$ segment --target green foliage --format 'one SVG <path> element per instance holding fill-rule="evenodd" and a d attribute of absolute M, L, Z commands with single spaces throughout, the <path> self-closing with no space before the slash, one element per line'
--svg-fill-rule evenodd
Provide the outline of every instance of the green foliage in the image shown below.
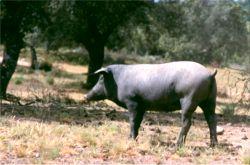
<path fill-rule="evenodd" d="M 188 156 L 189 152 L 188 154 L 188 148 L 184 146 L 179 148 L 178 148 L 176 152 L 176 154 L 180 156 L 181 157 L 183 157 Z"/>
<path fill-rule="evenodd" d="M 75 63 L 96 65 L 98 67 L 102 65 L 104 46 L 115 51 L 125 49 L 128 53 L 132 53 L 142 55 L 160 55 L 169 60 L 193 60 L 207 63 L 215 61 L 220 64 L 228 62 L 244 62 L 247 67 L 250 63 L 245 60 L 250 51 L 248 42 L 250 38 L 250 32 L 249 1 L 237 1 L 189 0 L 183 1 L 177 0 L 152 3 L 145 1 L 137 1 L 133 2 L 121 1 L 117 2 L 111 1 L 67 1 L 53 0 L 49 1 L 24 2 L 20 1 L 1 1 L 1 22 L 3 26 L 1 29 L 1 39 L 2 43 L 11 42 L 19 43 L 21 46 L 23 41 L 15 40 L 21 38 L 25 35 L 24 40 L 27 45 L 41 45 L 45 46 L 49 49 L 56 49 L 62 46 L 73 47 L 79 46 L 84 46 L 90 55 L 90 59 L 85 56 L 81 56 L 82 52 L 75 56 L 70 52 L 64 54 L 63 60 Z M 10 38 L 13 34 L 18 37 Z M 16 16 L 16 12 L 21 13 Z"/>
<path fill-rule="evenodd" d="M 42 27 L 45 25 L 46 19 L 46 14 L 44 9 L 44 5 L 47 1 L 35 1 L 31 3 L 27 1 L 10 1 L 2 0 L 4 1 L 0 1 L 1 5 L 1 11 L 0 15 L 1 23 L 1 43 L 5 44 L 14 42 L 14 43 L 18 45 L 23 46 L 23 42 L 22 39 L 24 35 L 25 31 L 26 32 L 32 31 L 33 27 L 38 25 Z M 15 38 L 15 41 L 12 40 Z M 11 36 L 15 36 L 14 38 Z"/>
<path fill-rule="evenodd" d="M 54 47 L 74 45 L 77 43 L 82 43 L 89 51 L 91 44 L 96 43 L 101 43 L 105 44 L 110 34 L 114 32 L 118 27 L 123 25 L 133 14 L 136 9 L 146 5 L 148 3 L 141 1 L 132 2 L 119 1 L 121 2 L 107 1 L 67 1 L 54 0 L 49 2 L 48 9 L 52 23 L 45 31 L 46 38 L 52 48 Z"/>
<path fill-rule="evenodd" d="M 189 19 L 189 25 L 188 30 L 189 38 L 198 46 L 198 50 L 205 56 L 207 56 L 207 60 L 212 57 L 213 58 L 217 58 L 216 60 L 220 62 L 225 61 L 237 52 L 239 53 L 243 53 L 247 45 L 247 41 L 245 23 L 243 19 L 244 12 L 242 10 L 239 5 L 236 4 L 231 1 L 219 1 L 213 2 L 211 1 L 206 4 L 196 1 L 196 4 L 191 3 L 192 7 L 188 8 L 187 12 Z M 188 6 L 191 5 L 187 3 Z"/>
<path fill-rule="evenodd" d="M 147 19 L 149 23 L 145 25 L 138 25 L 131 23 L 123 29 L 122 27 L 119 31 L 120 38 L 124 40 L 120 47 L 128 51 L 143 55 L 148 54 L 165 56 L 166 59 L 177 60 L 193 60 L 207 63 L 216 61 L 215 62 L 222 64 L 228 62 L 240 62 L 244 61 L 249 53 L 249 46 L 248 42 L 249 38 L 249 29 L 247 32 L 247 16 L 249 13 L 249 9 L 244 7 L 239 2 L 229 1 L 217 1 L 207 0 L 205 1 L 191 0 L 185 1 L 163 1 L 155 4 L 153 8 L 147 13 Z"/>
<path fill-rule="evenodd" d="M 42 148 L 40 149 L 41 155 L 41 159 L 45 159 L 46 161 L 46 159 L 51 160 L 53 160 L 60 156 L 60 152 L 59 147 L 57 148 Z"/>
<path fill-rule="evenodd" d="M 24 79 L 22 76 L 18 76 L 20 77 L 16 77 L 14 80 L 14 83 L 17 85 L 19 85 L 23 83 Z"/>
<path fill-rule="evenodd" d="M 27 46 L 31 46 L 36 47 L 42 44 L 42 35 L 43 35 L 41 31 L 38 26 L 36 26 L 32 28 L 29 32 L 25 32 L 25 35 L 23 39 L 24 41 Z"/>
<path fill-rule="evenodd" d="M 133 15 L 139 9 L 144 6 L 146 6 L 150 3 L 146 1 L 133 1 L 135 2 L 121 1 L 117 2 L 113 1 L 79 1 L 75 0 L 71 1 L 66 1 L 54 0 L 49 2 L 48 9 L 50 17 L 51 23 L 48 27 L 44 32 L 45 38 L 48 42 L 48 46 L 57 48 L 61 46 L 70 45 L 84 45 L 89 55 L 89 67 L 88 72 L 92 73 L 98 69 L 103 65 L 104 55 L 104 47 L 107 43 L 109 36 L 116 31 L 119 27 L 124 25 Z M 97 80 L 97 76 L 88 76 L 87 83 L 89 86 L 93 86 Z"/>
<path fill-rule="evenodd" d="M 46 81 L 49 85 L 53 85 L 54 83 L 54 78 L 50 75 L 48 75 L 46 79 Z"/>
<path fill-rule="evenodd" d="M 63 62 L 72 63 L 70 64 L 87 65 L 89 62 L 89 58 L 86 51 L 81 50 L 81 48 L 69 49 L 64 48 L 60 48 L 51 58 L 54 60 Z"/>
<path fill-rule="evenodd" d="M 118 33 L 113 33 L 109 40 L 108 47 L 114 50 L 125 48 L 130 52 L 135 52 L 133 53 L 143 55 L 147 54 L 156 55 L 161 55 L 165 53 L 167 49 L 160 47 L 161 38 L 167 34 L 169 36 L 175 36 L 175 37 L 179 36 L 183 33 L 184 29 L 184 23 L 182 19 L 184 13 L 178 1 L 174 1 L 170 3 L 166 2 L 155 3 L 153 7 L 145 11 L 145 16 L 143 17 L 144 21 L 140 21 L 143 22 L 139 24 L 133 19 L 131 19 L 126 26 L 118 28 Z M 115 45 L 111 43 L 117 44 Z"/>
<path fill-rule="evenodd" d="M 234 113 L 235 115 L 236 104 L 232 103 L 230 104 L 226 104 L 226 105 L 222 107 L 222 112 L 223 116 L 227 119 L 233 119 Z"/>

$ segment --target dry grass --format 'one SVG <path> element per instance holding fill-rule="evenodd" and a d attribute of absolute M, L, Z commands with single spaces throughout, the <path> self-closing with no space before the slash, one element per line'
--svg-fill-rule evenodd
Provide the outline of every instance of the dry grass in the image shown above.
<path fill-rule="evenodd" d="M 175 152 L 175 146 L 174 146 L 179 129 L 177 125 L 146 125 L 151 115 L 149 114 L 142 126 L 138 141 L 128 140 L 129 124 L 125 121 L 111 121 L 107 118 L 101 123 L 92 122 L 81 125 L 73 124 L 67 124 L 60 122 L 53 121 L 49 122 L 42 122 L 36 119 L 29 118 L 7 117 L 1 118 L 0 125 L 0 150 L 2 154 L 2 158 L 1 162 L 10 163 L 48 163 L 52 162 L 81 163 L 100 163 L 104 162 L 137 163 L 165 163 L 173 161 L 179 163 L 187 161 L 191 163 L 196 163 L 201 164 L 215 162 L 228 162 L 238 160 L 238 149 L 228 143 L 222 144 L 214 149 L 208 148 L 209 137 L 206 135 L 207 131 L 205 123 L 202 123 L 202 126 L 194 125 L 191 129 L 187 141 L 186 147 L 181 148 Z M 245 163 L 249 160 L 245 152 L 241 159 Z"/>
<path fill-rule="evenodd" d="M 202 164 L 214 162 L 221 163 L 228 163 L 232 161 L 241 162 L 246 162 L 247 158 L 246 153 L 239 154 L 246 150 L 233 145 L 228 141 L 223 141 L 219 135 L 221 145 L 212 150 L 208 145 L 209 139 L 207 125 L 199 113 L 194 115 L 194 123 L 190 130 L 187 140 L 186 146 L 180 149 L 175 152 L 175 146 L 176 138 L 180 129 L 180 124 L 179 113 L 162 114 L 153 112 L 146 115 L 141 128 L 139 138 L 135 141 L 128 139 L 129 127 L 128 121 L 123 110 L 114 111 L 103 102 L 98 104 L 82 105 L 83 106 L 62 104 L 58 112 L 54 106 L 50 108 L 38 107 L 27 107 L 23 111 L 23 107 L 15 105 L 8 106 L 4 104 L 2 111 L 6 115 L 0 119 L 0 150 L 2 154 L 2 162 L 9 163 L 58 163 L 62 162 L 73 163 L 110 163 L 114 162 L 127 163 L 181 163 L 185 162 Z M 14 108 L 11 113 L 7 113 L 10 107 Z M 231 135 L 225 134 L 225 139 Z M 98 106 L 103 108 L 96 111 Z M 240 135 L 237 132 L 234 136 Z M 250 131 L 249 127 L 246 131 Z"/>
<path fill-rule="evenodd" d="M 27 68 L 19 66 L 9 86 L 9 91 L 17 96 L 21 97 L 23 102 L 35 101 L 31 106 L 19 106 L 14 103 L 4 102 L 1 106 L 0 131 L 0 163 L 20 164 L 21 163 L 72 163 L 82 164 L 87 163 L 130 163 L 138 164 L 147 163 L 157 164 L 161 163 L 178 164 L 184 163 L 187 164 L 249 164 L 250 134 L 250 123 L 249 100 L 247 100 L 249 92 L 241 92 L 245 82 L 240 82 L 235 85 L 232 81 L 241 76 L 239 72 L 230 70 L 230 75 L 224 75 L 228 73 L 228 69 L 219 69 L 217 77 L 219 94 L 217 109 L 219 123 L 225 130 L 224 134 L 218 137 L 220 145 L 212 149 L 209 146 L 209 137 L 208 128 L 200 109 L 194 115 L 194 121 L 187 138 L 185 146 L 176 151 L 175 144 L 180 128 L 180 112 L 166 113 L 148 112 L 143 121 L 137 141 L 128 139 L 129 129 L 128 118 L 126 115 L 126 111 L 108 102 L 96 102 L 89 104 L 82 104 L 81 98 L 86 91 L 81 88 L 81 82 L 86 78 L 72 71 L 77 70 L 81 70 L 86 71 L 86 67 L 72 65 L 68 68 L 62 68 L 70 64 L 57 64 L 52 72 L 46 73 L 42 71 L 36 72 L 30 72 Z"/>

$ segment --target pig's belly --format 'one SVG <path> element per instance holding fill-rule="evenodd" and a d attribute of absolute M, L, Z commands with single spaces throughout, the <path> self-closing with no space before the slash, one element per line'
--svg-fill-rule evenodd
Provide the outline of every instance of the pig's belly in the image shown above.
<path fill-rule="evenodd" d="M 170 102 L 166 101 L 162 101 L 148 102 L 146 104 L 146 108 L 147 110 L 160 111 L 170 112 L 171 111 L 180 110 L 181 108 L 180 100 L 175 100 Z"/>

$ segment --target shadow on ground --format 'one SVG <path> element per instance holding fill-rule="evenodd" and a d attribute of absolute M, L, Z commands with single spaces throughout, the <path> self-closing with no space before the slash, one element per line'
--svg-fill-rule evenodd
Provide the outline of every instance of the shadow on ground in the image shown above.
<path fill-rule="evenodd" d="M 14 116 L 18 118 L 22 118 L 28 120 L 36 119 L 42 122 L 59 122 L 65 124 L 73 124 L 88 125 L 89 123 L 94 124 L 100 125 L 107 121 L 114 121 L 129 122 L 128 117 L 128 111 L 119 108 L 117 109 L 107 105 L 105 102 L 99 101 L 101 102 L 94 102 L 90 104 L 83 103 L 65 104 L 59 102 L 57 103 L 35 103 L 31 105 L 27 106 L 21 106 L 16 104 L 4 103 L 1 104 L 0 107 L 1 116 Z M 144 123 L 151 125 L 168 125 L 181 126 L 180 117 L 181 119 L 180 111 L 172 112 L 160 112 L 148 111 L 144 117 Z M 250 127 L 250 116 L 246 115 L 241 115 L 235 114 L 231 117 L 225 117 L 221 114 L 217 114 L 218 123 L 222 125 L 224 124 L 231 123 L 235 125 L 244 124 Z M 193 124 L 201 124 L 205 126 L 206 122 L 204 118 L 203 113 L 193 113 Z"/>

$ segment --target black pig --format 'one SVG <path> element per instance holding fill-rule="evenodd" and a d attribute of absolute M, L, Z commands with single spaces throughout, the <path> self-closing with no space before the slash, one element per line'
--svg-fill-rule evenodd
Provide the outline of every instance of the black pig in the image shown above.
<path fill-rule="evenodd" d="M 130 137 L 135 138 L 137 137 L 139 128 L 144 114 L 146 110 L 171 111 L 182 109 L 182 127 L 177 142 L 177 146 L 181 146 L 185 141 L 188 132 L 190 128 L 192 115 L 198 106 L 202 108 L 209 127 L 210 133 L 211 147 L 217 144 L 215 107 L 216 105 L 216 96 L 217 90 L 215 76 L 217 72 L 216 69 L 212 74 L 202 65 L 194 62 L 184 61 L 180 61 L 178 62 L 174 62 L 162 64 L 147 64 L 125 65 L 111 65 L 98 70 L 93 74 L 99 74 L 101 75 L 97 83 L 90 92 L 85 95 L 87 101 L 96 100 L 108 99 L 129 110 L 129 114 L 131 128 Z"/>

